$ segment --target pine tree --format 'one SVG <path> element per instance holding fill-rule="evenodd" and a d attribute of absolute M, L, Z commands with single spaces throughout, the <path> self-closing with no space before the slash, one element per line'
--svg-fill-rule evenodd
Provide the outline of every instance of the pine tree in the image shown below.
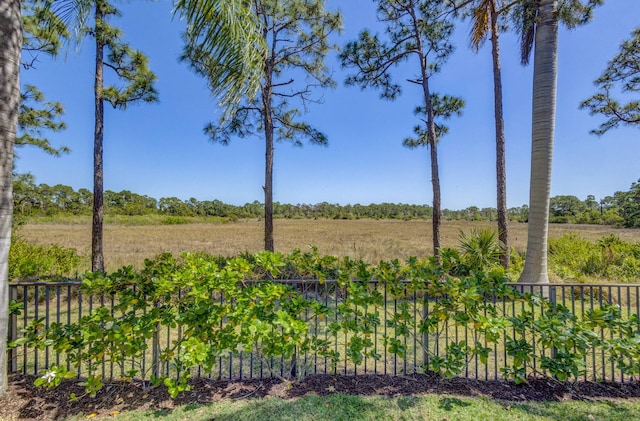
<path fill-rule="evenodd" d="M 251 3 L 253 11 L 262 25 L 262 39 L 267 48 L 263 60 L 263 68 L 258 95 L 254 98 L 246 94 L 228 119 L 226 114 L 218 122 L 209 124 L 204 128 L 211 141 L 228 144 L 233 137 L 243 138 L 259 134 L 265 138 L 265 183 L 263 187 L 265 198 L 264 206 L 265 224 L 264 244 L 265 250 L 275 251 L 273 233 L 273 187 L 274 141 L 288 141 L 300 147 L 305 139 L 313 144 L 326 145 L 328 140 L 323 133 L 298 119 L 307 103 L 320 101 L 314 96 L 315 89 L 328 88 L 335 85 L 323 60 L 332 48 L 328 36 L 341 28 L 341 17 L 339 13 L 325 10 L 324 0 L 258 0 Z M 207 78 L 210 85 L 216 85 L 216 71 L 218 62 L 189 39 L 187 34 L 187 46 L 183 57 L 197 73 Z M 295 107 L 295 103 L 302 105 L 303 110 Z"/>
<path fill-rule="evenodd" d="M 433 191 L 433 215 L 432 219 L 434 256 L 439 260 L 440 240 L 441 199 L 437 147 L 438 137 L 446 133 L 446 127 L 435 123 L 438 116 L 447 118 L 454 114 L 459 114 L 463 104 L 462 100 L 454 97 L 434 95 L 430 83 L 431 76 L 439 71 L 453 50 L 449 40 L 453 31 L 453 25 L 447 18 L 443 2 L 436 0 L 406 0 L 402 1 L 378 0 L 377 19 L 385 25 L 386 41 L 366 30 L 361 32 L 358 39 L 347 44 L 341 54 L 342 67 L 355 69 L 355 73 L 346 79 L 347 85 L 358 85 L 364 88 L 372 88 L 381 90 L 381 98 L 394 101 L 402 91 L 401 85 L 393 81 L 392 69 L 412 58 L 417 59 L 418 78 L 407 81 L 421 88 L 424 103 L 415 109 L 425 125 L 414 128 L 417 138 L 404 140 L 405 146 L 415 146 L 428 145 L 430 150 L 431 170 L 431 178 Z"/>
<path fill-rule="evenodd" d="M 83 31 L 95 39 L 95 69 L 94 92 L 95 114 L 94 145 L 94 174 L 92 236 L 92 270 L 104 272 L 103 233 L 104 204 L 103 195 L 103 177 L 104 102 L 108 102 L 115 109 L 126 109 L 129 104 L 140 101 L 147 102 L 157 102 L 157 93 L 153 85 L 156 79 L 155 74 L 148 69 L 148 60 L 140 51 L 132 49 L 129 45 L 122 41 L 122 32 L 108 23 L 109 19 L 121 13 L 106 0 L 93 0 L 91 6 L 94 18 L 92 27 L 84 27 Z M 104 69 L 112 71 L 122 85 L 104 85 Z"/>
<path fill-rule="evenodd" d="M 598 127 L 600 128 L 590 131 L 597 135 L 602 135 L 611 129 L 622 125 L 640 127 L 640 96 L 631 99 L 626 103 L 621 103 L 614 97 L 640 93 L 640 28 L 636 28 L 631 34 L 631 38 L 623 42 L 620 48 L 620 52 L 609 62 L 604 72 L 595 82 L 599 92 L 581 103 L 580 107 L 588 109 L 591 115 L 600 114 L 608 119 Z"/>

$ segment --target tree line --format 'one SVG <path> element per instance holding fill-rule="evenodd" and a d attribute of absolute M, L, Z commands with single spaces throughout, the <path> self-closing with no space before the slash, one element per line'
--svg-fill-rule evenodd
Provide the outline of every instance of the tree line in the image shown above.
<path fill-rule="evenodd" d="M 118 192 L 106 190 L 104 194 L 104 206 L 106 215 L 159 215 L 189 217 L 216 217 L 232 220 L 264 217 L 264 203 L 256 201 L 242 205 L 227 204 L 219 200 L 199 200 L 193 197 L 186 200 L 175 197 L 163 197 L 159 199 L 125 190 Z M 559 195 L 550 198 L 550 223 L 598 224 L 631 227 L 640 227 L 640 180 L 633 183 L 628 191 L 618 191 L 597 201 L 591 194 L 584 201 L 573 195 Z M 36 184 L 33 175 L 21 174 L 14 178 L 14 212 L 18 217 L 72 215 L 91 215 L 94 194 L 84 187 L 76 190 L 69 186 L 59 184 L 52 186 L 45 184 Z M 399 220 L 428 219 L 433 218 L 433 208 L 425 204 L 382 203 L 376 204 L 338 204 L 323 202 L 315 204 L 289 204 L 276 202 L 272 204 L 274 218 L 293 219 L 395 219 Z M 460 210 L 442 209 L 442 218 L 446 220 L 497 221 L 499 211 L 495 208 L 471 206 Z M 528 222 L 528 205 L 508 208 L 507 214 L 510 221 Z"/>

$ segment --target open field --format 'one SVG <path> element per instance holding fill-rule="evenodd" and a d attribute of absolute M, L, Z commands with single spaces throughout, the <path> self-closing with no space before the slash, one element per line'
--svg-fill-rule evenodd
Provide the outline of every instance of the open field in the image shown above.
<path fill-rule="evenodd" d="M 372 263 L 396 258 L 403 259 L 409 256 L 428 256 L 432 253 L 431 222 L 419 220 L 408 221 L 390 220 L 275 220 L 275 243 L 277 251 L 288 253 L 295 248 L 306 249 L 310 245 L 316 245 L 320 253 L 362 259 Z M 105 258 L 107 271 L 113 270 L 124 265 L 141 266 L 145 258 L 150 258 L 162 252 L 177 254 L 184 251 L 202 251 L 212 254 L 231 256 L 245 251 L 254 252 L 263 249 L 263 222 L 256 220 L 242 220 L 237 222 L 225 223 L 166 225 L 105 225 Z M 43 224 L 25 224 L 16 233 L 25 239 L 41 244 L 54 244 L 75 248 L 86 255 L 90 254 L 91 235 L 90 222 L 72 224 L 47 223 Z M 640 242 L 640 230 L 590 225 L 551 224 L 550 237 L 559 237 L 568 232 L 573 232 L 586 239 L 595 240 L 614 233 L 625 241 Z M 442 227 L 443 246 L 456 247 L 460 232 L 487 227 L 494 228 L 495 224 L 487 222 L 444 221 Z M 511 245 L 520 252 L 526 248 L 527 225 L 522 223 L 511 223 L 510 228 Z"/>

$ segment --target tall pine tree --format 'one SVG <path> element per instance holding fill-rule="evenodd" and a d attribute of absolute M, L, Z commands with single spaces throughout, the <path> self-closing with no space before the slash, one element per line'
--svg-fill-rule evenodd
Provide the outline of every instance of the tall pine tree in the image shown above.
<path fill-rule="evenodd" d="M 355 73 L 347 78 L 346 84 L 369 88 L 380 89 L 382 99 L 395 100 L 402 90 L 401 85 L 393 80 L 393 68 L 413 58 L 419 76 L 407 81 L 418 87 L 422 93 L 423 104 L 416 108 L 416 112 L 424 122 L 424 126 L 417 126 L 414 131 L 418 138 L 404 140 L 404 144 L 409 147 L 427 145 L 430 150 L 432 188 L 433 192 L 433 216 L 432 220 L 434 256 L 438 259 L 441 245 L 440 231 L 441 209 L 441 199 L 437 147 L 438 134 L 446 134 L 446 127 L 436 125 L 436 118 L 439 114 L 447 118 L 461 110 L 463 103 L 459 98 L 434 95 L 430 82 L 431 76 L 439 71 L 453 49 L 449 41 L 453 31 L 453 25 L 447 18 L 442 2 L 438 0 L 405 0 L 401 1 L 385 0 L 377 0 L 377 19 L 384 24 L 386 41 L 364 29 L 357 40 L 348 43 L 341 54 L 342 66 L 355 69 Z"/>
<path fill-rule="evenodd" d="M 257 97 L 245 96 L 229 117 L 225 114 L 218 122 L 207 124 L 205 131 L 212 141 L 228 144 L 233 137 L 244 138 L 253 135 L 259 135 L 265 139 L 265 160 L 264 211 L 265 219 L 264 242 L 265 250 L 274 251 L 273 222 L 273 185 L 274 141 L 289 141 L 300 147 L 305 139 L 313 144 L 326 145 L 327 141 L 326 135 L 299 119 L 302 112 L 295 104 L 301 105 L 303 110 L 306 103 L 319 101 L 313 94 L 316 89 L 327 88 L 335 85 L 323 60 L 332 48 L 328 35 L 341 29 L 341 17 L 338 12 L 326 11 L 323 0 L 256 0 L 249 3 L 262 26 L 262 37 L 267 49 L 263 58 L 263 72 Z M 187 32 L 187 46 L 183 56 L 197 73 L 207 78 L 211 86 L 216 84 L 216 71 L 219 66 L 217 61 L 191 41 Z"/>
<path fill-rule="evenodd" d="M 157 93 L 153 85 L 156 79 L 155 75 L 148 67 L 148 59 L 139 51 L 133 49 L 122 41 L 123 32 L 109 24 L 109 19 L 121 13 L 106 0 L 93 0 L 84 2 L 85 8 L 80 9 L 86 16 L 80 16 L 81 22 L 93 10 L 93 25 L 83 27 L 83 32 L 95 39 L 95 68 L 94 91 L 95 117 L 94 142 L 94 173 L 92 233 L 92 270 L 104 272 L 103 231 L 104 205 L 103 194 L 103 178 L 104 103 L 107 102 L 117 109 L 124 109 L 132 103 L 141 101 L 146 102 L 157 102 Z M 104 69 L 111 72 L 122 84 L 105 86 Z"/>

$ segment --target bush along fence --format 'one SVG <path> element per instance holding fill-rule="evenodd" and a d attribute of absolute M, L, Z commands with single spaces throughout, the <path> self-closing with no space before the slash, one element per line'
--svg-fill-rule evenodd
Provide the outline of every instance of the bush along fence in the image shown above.
<path fill-rule="evenodd" d="M 177 260 L 167 254 L 148 262 L 140 272 L 127 267 L 109 275 L 87 274 L 80 283 L 11 283 L 10 370 L 38 376 L 37 385 L 56 386 L 65 378 L 83 378 L 87 393 L 93 396 L 107 381 L 124 379 L 148 385 L 165 384 L 173 397 L 189 388 L 187 380 L 194 376 L 228 379 L 275 377 L 299 379 L 310 373 L 403 375 L 429 372 L 482 379 L 512 379 L 522 383 L 532 376 L 545 376 L 561 381 L 589 380 L 630 381 L 640 374 L 640 285 L 554 284 L 550 285 L 510 284 L 500 269 L 458 277 L 450 276 L 431 261 L 382 262 L 375 267 L 351 260 L 320 257 L 315 253 L 295 254 L 297 274 L 303 273 L 315 280 L 272 281 L 255 279 L 276 278 L 288 269 L 282 255 L 265 252 L 223 261 L 187 253 Z"/>

